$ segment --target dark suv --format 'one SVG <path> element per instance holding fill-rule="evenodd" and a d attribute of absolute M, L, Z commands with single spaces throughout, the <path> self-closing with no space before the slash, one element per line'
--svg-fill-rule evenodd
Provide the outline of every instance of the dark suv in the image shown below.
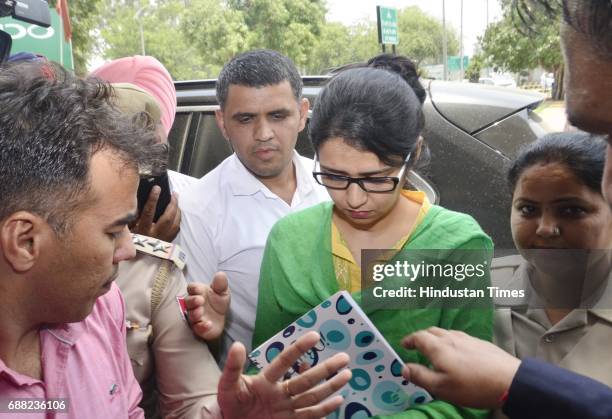
<path fill-rule="evenodd" d="M 429 164 L 416 170 L 411 179 L 413 185 L 427 193 L 431 200 L 449 209 L 472 214 L 491 237 L 500 251 L 514 248 L 509 228 L 510 196 L 505 180 L 505 174 L 509 161 L 515 157 L 519 147 L 546 133 L 540 118 L 532 111 L 544 100 L 542 95 L 515 89 L 498 88 L 474 84 L 421 80 L 428 93 L 424 108 L 426 124 L 423 135 L 430 152 Z M 215 80 L 176 82 L 178 105 L 176 119 L 169 138 L 171 147 L 170 168 L 200 178 L 232 153 L 231 147 L 221 134 L 215 122 L 214 112 L 218 107 L 215 95 Z M 304 95 L 314 105 L 318 93 L 329 77 L 304 77 Z M 305 129 L 298 138 L 297 149 L 300 154 L 312 157 L 313 153 Z"/>

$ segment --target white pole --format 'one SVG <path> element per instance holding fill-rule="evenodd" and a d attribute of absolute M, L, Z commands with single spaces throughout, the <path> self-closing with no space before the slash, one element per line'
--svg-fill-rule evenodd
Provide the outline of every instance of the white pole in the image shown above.
<path fill-rule="evenodd" d="M 142 21 L 142 14 L 144 10 L 150 7 L 150 5 L 146 5 L 139 8 L 134 15 L 134 19 L 137 19 L 139 23 L 140 41 L 140 48 L 143 56 L 146 55 L 145 50 L 145 46 L 144 33 Z"/>
<path fill-rule="evenodd" d="M 443 79 L 448 81 L 448 62 L 447 41 L 446 23 L 445 14 L 445 0 L 442 0 L 442 9 L 443 31 Z"/>
<path fill-rule="evenodd" d="M 64 64 L 63 47 L 63 46 L 65 34 L 64 33 L 64 29 L 63 20 L 61 15 L 59 15 L 59 21 L 60 25 L 59 30 L 59 37 L 60 57 L 60 63 L 63 68 Z"/>
<path fill-rule="evenodd" d="M 488 28 L 489 24 L 489 0 L 485 0 L 486 2 L 486 22 L 485 33 Z M 486 77 L 489 77 L 490 75 L 489 67 L 487 65 L 485 75 L 486 73 Z"/>
<path fill-rule="evenodd" d="M 463 55 L 464 57 L 463 38 L 463 0 L 461 0 L 461 5 L 460 3 L 461 11 L 460 34 L 460 82 L 463 82 L 464 76 L 464 62 Z"/>
<path fill-rule="evenodd" d="M 141 45 L 141 51 L 143 56 L 147 55 L 146 54 L 145 49 L 144 34 L 142 22 L 143 21 L 139 20 L 140 37 Z"/>

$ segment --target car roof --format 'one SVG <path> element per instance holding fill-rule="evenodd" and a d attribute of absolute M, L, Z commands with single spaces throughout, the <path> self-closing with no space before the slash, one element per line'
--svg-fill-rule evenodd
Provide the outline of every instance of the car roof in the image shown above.
<path fill-rule="evenodd" d="M 544 99 L 544 95 L 523 90 L 489 86 L 481 84 L 452 82 L 424 79 L 420 80 L 427 91 L 428 96 L 434 106 L 443 117 L 461 129 L 469 133 L 474 133 L 522 109 L 528 108 L 533 109 Z M 176 81 L 178 107 L 199 106 L 213 106 L 218 105 L 215 90 L 216 79 Z M 326 75 L 320 76 L 306 76 L 302 77 L 304 85 L 303 96 L 309 99 L 312 107 L 321 89 L 332 76 Z"/>
<path fill-rule="evenodd" d="M 435 80 L 429 83 L 428 90 L 431 101 L 443 117 L 466 132 L 472 134 L 523 109 L 534 109 L 545 99 L 545 95 L 525 90 L 471 83 L 448 82 Z"/>

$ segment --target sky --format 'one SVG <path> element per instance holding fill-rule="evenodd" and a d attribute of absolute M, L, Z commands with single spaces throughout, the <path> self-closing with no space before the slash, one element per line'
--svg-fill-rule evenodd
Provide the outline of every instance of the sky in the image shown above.
<path fill-rule="evenodd" d="M 376 20 L 376 5 L 394 7 L 399 9 L 411 6 L 418 6 L 426 13 L 442 21 L 442 8 L 443 0 L 327 0 L 328 12 L 327 17 L 328 21 L 337 21 L 349 25 L 364 19 Z M 498 0 L 463 0 L 463 32 L 464 54 L 471 56 L 478 37 L 484 33 L 486 27 L 487 3 L 489 11 L 489 23 L 501 19 L 501 7 Z M 456 28 L 458 35 L 461 24 L 461 0 L 445 0 L 446 22 Z"/>

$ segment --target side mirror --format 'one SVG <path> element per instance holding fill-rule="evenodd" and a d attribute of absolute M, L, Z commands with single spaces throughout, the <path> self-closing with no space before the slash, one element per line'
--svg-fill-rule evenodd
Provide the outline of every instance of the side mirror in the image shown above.
<path fill-rule="evenodd" d="M 49 9 L 49 3 L 45 0 L 22 0 L 18 1 L 12 0 L 0 0 L 0 17 L 7 16 L 11 16 L 15 19 L 41 26 L 45 28 L 51 26 L 51 17 Z"/>
<path fill-rule="evenodd" d="M 12 42 L 12 38 L 11 37 L 7 32 L 0 30 L 0 63 L 2 63 L 9 57 L 11 49 Z"/>
<path fill-rule="evenodd" d="M 9 0 L 0 0 L 0 17 L 11 16 L 15 19 L 38 25 L 44 27 L 49 27 L 51 24 L 51 20 L 48 2 L 45 0 L 23 0 L 19 1 Z M 12 43 L 12 37 L 6 32 L 0 30 L 0 63 L 2 63 L 9 57 Z"/>

